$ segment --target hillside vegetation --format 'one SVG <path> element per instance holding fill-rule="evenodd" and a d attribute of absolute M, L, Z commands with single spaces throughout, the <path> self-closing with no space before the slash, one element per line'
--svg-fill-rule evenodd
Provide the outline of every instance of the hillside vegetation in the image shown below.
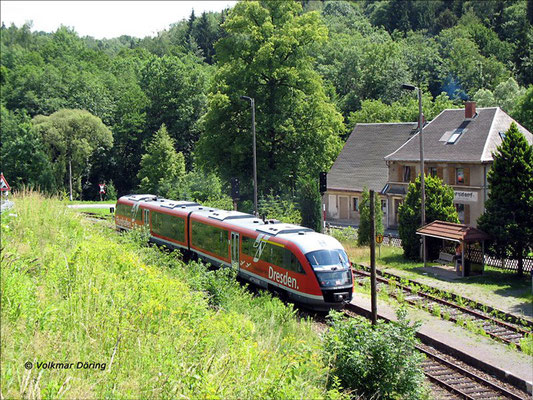
<path fill-rule="evenodd" d="M 88 222 L 56 200 L 27 192 L 16 197 L 15 216 L 2 216 L 1 309 L 1 364 L 2 398 L 180 398 L 311 398 L 342 397 L 338 390 L 326 390 L 328 370 L 324 365 L 319 338 L 308 321 L 297 321 L 292 308 L 267 294 L 253 295 L 238 284 L 227 270 L 209 271 L 199 263 L 184 264 L 177 254 L 144 245 L 141 232 L 121 235 L 101 225 Z M 75 363 L 71 369 L 44 369 L 37 366 L 40 362 Z M 76 369 L 79 361 L 99 364 L 98 368 Z M 32 370 L 24 367 L 28 361 L 34 364 Z"/>
<path fill-rule="evenodd" d="M 255 98 L 259 196 L 293 193 L 302 185 L 298 178 L 317 179 L 318 173 L 329 169 L 356 123 L 416 121 L 419 112 L 416 96 L 400 88 L 406 82 L 422 88 L 424 114 L 429 121 L 446 108 L 461 107 L 466 99 L 477 101 L 479 107 L 499 106 L 529 130 L 533 129 L 531 110 L 533 95 L 533 2 L 524 0 L 403 0 L 305 1 L 242 1 L 224 12 L 193 14 L 148 38 L 123 37 L 99 40 L 80 36 L 73 30 L 64 26 L 51 33 L 33 31 L 31 24 L 0 27 L 0 69 L 3 173 L 15 190 L 27 184 L 55 194 L 69 191 L 69 163 L 72 167 L 73 198 L 98 199 L 98 183 L 113 184 L 120 195 L 144 189 L 165 196 L 198 200 L 198 189 L 203 187 L 213 201 L 229 194 L 230 179 L 237 176 L 241 183 L 241 208 L 249 212 L 253 192 L 251 150 L 252 144 L 250 103 L 241 99 L 242 95 Z M 83 131 L 77 133 L 77 141 L 67 140 L 74 134 L 59 124 L 64 120 L 72 121 L 72 126 L 84 126 L 80 110 L 87 110 L 113 133 L 96 149 Z M 164 125 L 168 137 L 151 145 Z M 146 159 L 162 160 L 161 165 L 153 166 Z M 183 181 L 196 183 L 183 188 Z M 170 188 L 179 188 L 177 195 Z"/>

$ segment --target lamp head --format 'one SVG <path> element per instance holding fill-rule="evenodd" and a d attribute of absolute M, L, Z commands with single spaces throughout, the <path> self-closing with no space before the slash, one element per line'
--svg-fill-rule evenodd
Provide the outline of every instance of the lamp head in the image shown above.
<path fill-rule="evenodd" d="M 417 88 L 413 85 L 407 84 L 402 84 L 401 87 L 403 89 L 412 91 L 416 89 Z"/>

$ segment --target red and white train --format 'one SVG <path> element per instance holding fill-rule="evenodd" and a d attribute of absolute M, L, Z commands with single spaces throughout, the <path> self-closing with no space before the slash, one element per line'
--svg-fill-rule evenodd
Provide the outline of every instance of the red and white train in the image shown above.
<path fill-rule="evenodd" d="M 352 299 L 353 287 L 353 278 L 348 258 L 341 244 L 334 238 L 318 233 L 308 228 L 272 220 L 264 221 L 252 215 L 236 211 L 228 211 L 205 207 L 193 202 L 168 200 L 152 195 L 135 194 L 121 197 L 117 203 L 115 217 L 116 228 L 128 230 L 143 225 L 149 228 L 151 241 L 198 255 L 202 259 L 214 265 L 223 265 L 237 269 L 239 276 L 261 287 L 282 292 L 292 300 L 318 310 L 341 307 Z"/>

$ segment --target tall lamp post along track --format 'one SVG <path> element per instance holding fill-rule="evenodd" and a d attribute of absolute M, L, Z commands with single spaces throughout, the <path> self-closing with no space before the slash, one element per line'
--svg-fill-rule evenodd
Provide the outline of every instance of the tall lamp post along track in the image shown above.
<path fill-rule="evenodd" d="M 420 144 L 420 163 L 421 185 L 421 226 L 424 226 L 426 223 L 425 212 L 425 174 L 424 161 L 423 138 L 422 132 L 423 130 L 422 97 L 421 89 L 413 85 L 407 84 L 402 84 L 401 88 L 405 90 L 413 91 L 417 90 L 419 106 L 418 129 Z M 424 268 L 426 265 L 426 241 L 425 236 L 422 236 L 422 248 L 421 254 L 424 264 Z"/>
<path fill-rule="evenodd" d="M 257 172 L 256 149 L 256 141 L 255 118 L 255 103 L 254 98 L 247 96 L 240 96 L 241 99 L 250 101 L 252 112 L 252 123 L 253 145 L 253 168 L 254 190 L 254 212 L 256 216 L 258 216 L 257 189 Z"/>

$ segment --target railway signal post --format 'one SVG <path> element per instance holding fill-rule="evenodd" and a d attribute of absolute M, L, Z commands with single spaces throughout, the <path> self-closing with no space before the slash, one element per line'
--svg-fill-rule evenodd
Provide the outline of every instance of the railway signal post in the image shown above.
<path fill-rule="evenodd" d="M 234 210 L 237 211 L 237 203 L 240 197 L 240 183 L 238 178 L 231 178 L 231 196 L 233 200 L 233 202 Z"/>
<path fill-rule="evenodd" d="M 325 223 L 326 217 L 325 213 L 326 213 L 324 198 L 324 194 L 327 190 L 327 172 L 320 172 L 319 179 L 319 189 L 321 197 L 321 226 L 322 234 L 325 230 Z"/>

